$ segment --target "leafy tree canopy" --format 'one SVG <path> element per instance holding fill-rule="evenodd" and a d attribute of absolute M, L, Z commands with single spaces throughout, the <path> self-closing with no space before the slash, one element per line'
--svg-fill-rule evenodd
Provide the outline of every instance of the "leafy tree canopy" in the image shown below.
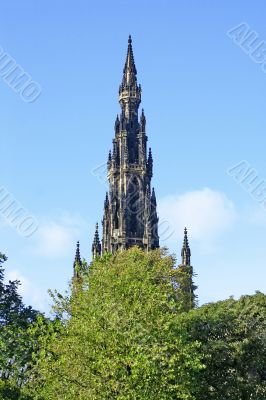
<path fill-rule="evenodd" d="M 199 400 L 266 400 L 266 296 L 258 291 L 254 296 L 244 296 L 237 300 L 231 299 L 206 305 L 190 313 L 188 317 L 188 329 L 192 340 L 200 341 L 203 362 L 206 367 L 201 373 Z"/>
<path fill-rule="evenodd" d="M 6 256 L 0 253 L 0 398 L 7 399 L 18 399 L 20 395 L 20 388 L 23 384 L 25 377 L 25 371 L 31 358 L 31 349 L 32 351 L 31 341 L 28 335 L 27 330 L 40 314 L 29 306 L 27 308 L 23 303 L 22 299 L 18 292 L 19 281 L 9 281 L 6 285 L 4 282 L 4 274 L 3 263 L 7 260 Z"/>
<path fill-rule="evenodd" d="M 28 400 L 108 399 L 129 400 L 162 399 L 189 400 L 266 400 L 266 296 L 259 292 L 252 296 L 243 296 L 238 300 L 230 299 L 195 308 L 195 299 L 192 267 L 186 266 L 175 267 L 175 260 L 161 249 L 146 253 L 136 247 L 113 256 L 109 255 L 97 259 L 89 266 L 83 262 L 72 282 L 69 297 L 54 293 L 54 308 L 56 319 L 49 321 L 29 308 L 25 308 L 17 292 L 17 282 L 4 285 L 2 269 L 0 282 L 2 295 L 0 348 L 1 363 L 8 372 L 8 379 L 0 379 L 0 398 Z M 21 365 L 27 365 L 27 370 L 21 373 Z"/>
<path fill-rule="evenodd" d="M 62 315 L 63 308 L 67 313 L 62 327 L 44 349 L 36 368 L 37 385 L 33 379 L 33 388 L 36 398 L 55 399 L 146 399 L 194 399 L 193 393 L 196 389 L 196 375 L 202 367 L 198 353 L 198 343 L 187 339 L 185 321 L 178 318 L 182 313 L 183 306 L 177 290 L 180 273 L 174 266 L 174 259 L 158 250 L 146 253 L 136 247 L 124 252 L 96 259 L 87 271 L 73 282 L 72 296 L 69 304 L 63 298 L 56 301 Z"/>

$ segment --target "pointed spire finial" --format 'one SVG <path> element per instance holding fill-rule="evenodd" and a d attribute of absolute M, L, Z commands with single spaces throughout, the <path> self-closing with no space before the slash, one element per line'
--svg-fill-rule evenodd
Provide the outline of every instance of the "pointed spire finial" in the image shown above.
<path fill-rule="evenodd" d="M 155 192 L 154 186 L 152 189 L 151 202 L 152 206 L 155 207 L 156 207 L 157 204 Z"/>
<path fill-rule="evenodd" d="M 151 177 L 153 173 L 153 161 L 151 148 L 149 148 L 148 160 L 147 162 L 148 172 Z"/>
<path fill-rule="evenodd" d="M 92 246 L 92 256 L 94 260 L 96 256 L 101 255 L 101 245 L 99 237 L 98 227 L 98 223 L 97 221 L 96 225 L 94 238 Z"/>
<path fill-rule="evenodd" d="M 185 226 L 184 231 L 184 236 L 183 245 L 181 253 L 182 259 L 182 265 L 185 265 L 190 266 L 190 261 L 191 253 L 188 240 L 187 232 L 187 228 Z"/>
<path fill-rule="evenodd" d="M 106 195 L 104 205 L 104 207 L 106 210 L 109 206 L 109 201 L 108 192 L 106 192 Z"/>
<path fill-rule="evenodd" d="M 112 158 L 112 156 L 111 149 L 108 154 L 107 167 L 109 170 L 111 168 Z"/>
<path fill-rule="evenodd" d="M 75 258 L 74 261 L 73 265 L 74 273 L 74 277 L 77 277 L 79 273 L 79 271 L 78 271 L 82 265 L 82 263 L 80 253 L 80 246 L 79 241 L 77 241 L 76 250 Z"/>
<path fill-rule="evenodd" d="M 115 126 L 114 126 L 116 134 L 117 133 L 119 133 L 120 127 L 120 122 L 118 114 L 117 115 L 115 122 Z"/>
<path fill-rule="evenodd" d="M 141 132 L 145 132 L 146 130 L 146 120 L 144 112 L 144 111 L 143 107 L 141 112 L 140 119 L 140 130 Z"/>
<path fill-rule="evenodd" d="M 129 35 L 126 59 L 123 71 L 123 75 L 122 82 L 119 88 L 119 101 L 122 108 L 123 118 L 121 118 L 122 125 L 125 117 L 128 121 L 131 117 L 134 119 L 137 115 L 138 108 L 141 101 L 141 88 L 137 81 L 137 70 L 135 64 L 132 44 L 132 40 L 131 35 Z"/>
<path fill-rule="evenodd" d="M 137 72 L 135 64 L 133 51 L 131 34 L 130 36 L 129 34 L 128 45 L 127 54 L 125 63 L 123 71 L 123 77 L 122 86 L 125 85 L 136 85 L 137 81 L 136 74 L 137 76 Z"/>

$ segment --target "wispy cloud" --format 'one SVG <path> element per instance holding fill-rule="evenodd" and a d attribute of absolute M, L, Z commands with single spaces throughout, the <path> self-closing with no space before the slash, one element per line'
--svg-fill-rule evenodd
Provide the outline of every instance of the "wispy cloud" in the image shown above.
<path fill-rule="evenodd" d="M 200 246 L 205 249 L 210 248 L 216 238 L 230 227 L 235 219 L 236 213 L 234 205 L 225 194 L 208 188 L 202 188 L 204 189 L 192 191 L 179 195 L 170 195 L 159 200 L 158 207 L 160 219 L 164 219 L 168 221 L 169 225 L 169 230 L 174 232 L 165 244 L 172 243 L 180 239 L 183 235 L 183 230 L 185 226 L 189 229 L 189 235 L 193 240 L 198 241 Z"/>
<path fill-rule="evenodd" d="M 67 283 L 71 276 L 75 246 L 75 242 L 79 240 L 90 232 L 92 228 L 79 214 L 72 214 L 68 212 L 60 210 L 56 216 L 38 216 L 39 228 L 35 235 L 28 239 L 23 249 L 23 254 L 17 255 L 17 259 L 13 256 L 11 269 L 6 269 L 5 275 L 7 280 L 13 280 L 18 279 L 21 283 L 19 290 L 25 304 L 29 304 L 37 309 L 49 313 L 51 300 L 47 292 L 48 288 L 58 288 L 64 291 Z M 43 282 L 36 281 L 36 268 L 42 269 L 42 272 L 47 270 L 47 276 Z M 86 254 L 86 249 L 84 245 L 84 254 Z M 22 265 L 21 259 L 25 259 Z M 63 271 L 61 275 L 58 271 Z M 59 280 L 58 276 L 62 277 Z"/>
<path fill-rule="evenodd" d="M 73 251 L 73 245 L 78 238 L 81 233 L 84 229 L 85 224 L 83 219 L 79 217 L 75 216 L 70 216 L 68 214 L 54 220 L 50 219 L 46 219 L 40 220 L 40 225 L 38 231 L 36 235 L 36 242 L 33 250 L 34 254 L 44 257 L 50 258 L 59 257 L 66 257 L 70 251 Z"/>

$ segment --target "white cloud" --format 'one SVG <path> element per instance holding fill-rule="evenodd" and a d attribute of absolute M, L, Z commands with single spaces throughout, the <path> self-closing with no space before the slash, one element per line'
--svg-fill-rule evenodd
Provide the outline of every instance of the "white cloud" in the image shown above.
<path fill-rule="evenodd" d="M 74 237 L 73 232 L 71 228 L 60 225 L 52 222 L 48 224 L 41 226 L 38 231 L 38 242 L 37 246 L 35 250 L 38 255 L 44 256 L 48 256 L 58 257 L 65 256 L 68 252 L 69 247 L 72 245 L 73 247 Z"/>
<path fill-rule="evenodd" d="M 38 230 L 35 236 L 36 240 L 36 244 L 34 248 L 34 253 L 40 256 L 52 258 L 55 257 L 66 257 L 70 251 L 73 251 L 73 243 L 77 240 L 80 233 L 84 228 L 84 222 L 81 218 L 77 217 L 73 217 L 66 215 L 62 217 L 57 219 L 57 221 L 47 220 L 41 222 Z"/>
<path fill-rule="evenodd" d="M 160 220 L 160 240 L 162 245 L 171 242 L 179 240 L 183 235 L 183 230 L 185 226 L 188 228 L 190 238 L 199 242 L 199 244 L 206 248 L 206 241 L 208 241 L 208 246 L 211 246 L 211 242 L 220 234 L 227 230 L 232 224 L 235 218 L 236 214 L 233 203 L 229 200 L 225 194 L 205 187 L 204 189 L 192 191 L 179 195 L 172 195 L 162 198 L 158 203 L 158 209 Z"/>

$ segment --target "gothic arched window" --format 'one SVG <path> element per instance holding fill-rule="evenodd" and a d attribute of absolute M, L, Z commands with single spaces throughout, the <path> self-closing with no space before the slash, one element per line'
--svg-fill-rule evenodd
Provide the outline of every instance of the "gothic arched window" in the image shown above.
<path fill-rule="evenodd" d="M 140 183 L 135 175 L 130 181 L 128 187 L 127 199 L 128 215 L 129 219 L 128 220 L 128 231 L 131 236 L 142 236 L 144 229 L 141 214 L 142 212 L 140 198 L 141 190 Z"/>

